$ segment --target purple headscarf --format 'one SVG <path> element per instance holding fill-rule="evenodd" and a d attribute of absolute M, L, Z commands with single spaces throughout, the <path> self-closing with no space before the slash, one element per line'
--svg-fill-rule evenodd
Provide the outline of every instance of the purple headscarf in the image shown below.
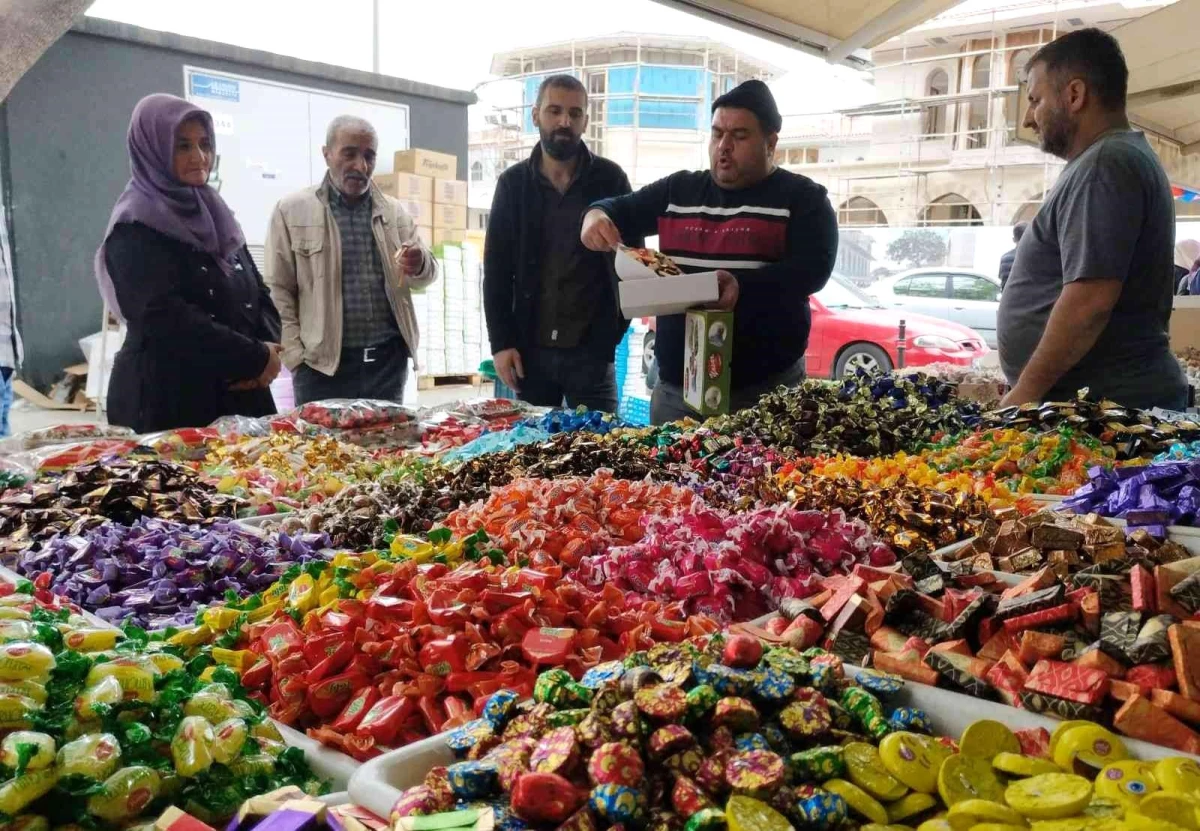
<path fill-rule="evenodd" d="M 132 176 L 113 208 L 104 239 L 94 258 L 94 268 L 101 294 L 115 314 L 123 320 L 105 260 L 105 245 L 115 225 L 124 222 L 139 222 L 171 238 L 210 254 L 227 274 L 231 271 L 231 256 L 245 244 L 243 233 L 230 208 L 211 186 L 195 187 L 178 182 L 172 171 L 175 141 L 179 127 L 185 120 L 198 119 L 204 124 L 215 152 L 215 138 L 212 118 L 208 112 L 183 99 L 167 94 L 152 94 L 139 101 L 132 114 L 127 140 Z"/>

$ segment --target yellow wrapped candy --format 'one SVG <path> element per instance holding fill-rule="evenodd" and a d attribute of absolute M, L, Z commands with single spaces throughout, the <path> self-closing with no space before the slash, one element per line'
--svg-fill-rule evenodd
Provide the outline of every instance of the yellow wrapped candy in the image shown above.
<path fill-rule="evenodd" d="M 216 725 L 213 729 L 213 737 L 211 749 L 214 760 L 222 764 L 228 764 L 240 755 L 248 737 L 249 731 L 246 722 L 241 718 L 231 718 Z"/>
<path fill-rule="evenodd" d="M 274 773 L 275 765 L 274 757 L 265 753 L 258 753 L 237 758 L 228 764 L 230 771 L 240 777 L 260 775 L 269 776 Z"/>
<path fill-rule="evenodd" d="M 187 716 L 181 720 L 171 744 L 171 752 L 177 774 L 186 777 L 192 777 L 207 770 L 213 763 L 212 747 L 214 736 L 212 727 L 208 720 L 199 716 Z"/>
<path fill-rule="evenodd" d="M 186 716 L 200 716 L 215 724 L 238 715 L 233 706 L 232 696 L 225 684 L 213 683 L 206 686 L 199 691 L 184 704 L 183 711 Z"/>
<path fill-rule="evenodd" d="M 24 681 L 0 681 L 0 695 L 14 695 L 26 697 L 40 704 L 44 704 L 48 696 L 45 685 L 37 681 L 31 680 Z"/>
<path fill-rule="evenodd" d="M 120 681 L 115 676 L 107 676 L 81 691 L 75 702 L 75 712 L 81 719 L 94 719 L 100 715 L 97 708 L 105 705 L 109 706 L 117 704 L 123 701 L 125 693 Z"/>
<path fill-rule="evenodd" d="M 64 732 L 64 738 L 69 741 L 93 733 L 98 733 L 102 731 L 102 722 L 98 719 L 80 719 L 72 715 L 68 720 Z"/>
<path fill-rule="evenodd" d="M 34 634 L 32 625 L 28 622 L 24 620 L 0 620 L 0 642 L 5 642 L 26 640 L 30 640 Z"/>
<path fill-rule="evenodd" d="M 155 699 L 154 682 L 158 673 L 156 667 L 148 661 L 143 662 L 133 658 L 121 658 L 94 666 L 87 676 L 85 683 L 90 687 L 109 677 L 115 678 L 122 688 L 125 700 L 138 700 L 152 703 Z"/>
<path fill-rule="evenodd" d="M 201 646 L 211 641 L 214 632 L 206 626 L 201 625 L 180 631 L 167 640 L 167 644 L 189 648 L 193 648 Z"/>
<path fill-rule="evenodd" d="M 0 788 L 0 812 L 14 817 L 28 805 L 50 791 L 58 781 L 59 773 L 54 766 L 30 772 L 4 783 Z"/>
<path fill-rule="evenodd" d="M 148 656 L 152 664 L 157 668 L 160 673 L 165 675 L 170 672 L 184 668 L 185 664 L 182 659 L 169 653 L 161 652 L 155 652 Z"/>
<path fill-rule="evenodd" d="M 0 620 L 10 621 L 27 621 L 31 620 L 31 614 L 24 609 L 8 607 L 0 607 Z"/>
<path fill-rule="evenodd" d="M 0 644 L 0 680 L 23 680 L 47 678 L 56 665 L 53 654 L 43 645 L 27 641 L 17 641 Z"/>
<path fill-rule="evenodd" d="M 42 708 L 37 702 L 23 696 L 7 694 L 0 696 L 0 730 L 20 730 L 27 729 L 32 726 L 30 718 Z"/>
<path fill-rule="evenodd" d="M 87 804 L 88 812 L 110 822 L 120 822 L 137 817 L 160 793 L 161 781 L 158 773 L 151 768 L 143 766 L 131 766 L 119 770 L 104 781 L 103 791 L 90 797 Z"/>
<path fill-rule="evenodd" d="M 25 814 L 16 817 L 4 824 L 0 825 L 0 831 L 49 831 L 50 827 L 49 821 L 43 816 L 31 814 Z"/>
<path fill-rule="evenodd" d="M 232 650 L 214 647 L 211 651 L 211 656 L 218 665 L 230 667 L 240 674 L 260 658 L 257 654 L 249 650 Z"/>
<path fill-rule="evenodd" d="M 287 593 L 287 600 L 288 606 L 301 612 L 306 612 L 314 608 L 318 604 L 319 594 L 316 583 L 311 575 L 304 573 L 297 578 L 289 585 Z"/>
<path fill-rule="evenodd" d="M 120 633 L 115 629 L 104 629 L 91 628 L 87 629 L 77 629 L 68 633 L 64 637 L 64 645 L 69 649 L 80 652 L 94 652 L 114 648 Z"/>
<path fill-rule="evenodd" d="M 202 612 L 202 620 L 204 625 L 214 632 L 225 632 L 236 623 L 242 612 L 224 607 L 211 607 Z"/>
<path fill-rule="evenodd" d="M 26 760 L 26 770 L 37 770 L 51 765 L 55 760 L 56 745 L 54 739 L 45 733 L 28 731 L 16 731 L 6 736 L 0 744 L 0 762 L 10 768 L 17 768 L 21 759 L 21 745 L 34 747 L 33 755 Z"/>
<path fill-rule="evenodd" d="M 116 769 L 120 762 L 122 754 L 117 738 L 110 733 L 89 733 L 65 744 L 58 750 L 57 765 L 62 776 L 77 775 L 96 781 L 106 778 Z"/>

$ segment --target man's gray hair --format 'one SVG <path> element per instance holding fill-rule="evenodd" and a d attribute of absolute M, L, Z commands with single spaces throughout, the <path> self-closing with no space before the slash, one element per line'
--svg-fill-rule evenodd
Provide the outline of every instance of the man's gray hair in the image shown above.
<path fill-rule="evenodd" d="M 359 132 L 365 132 L 371 134 L 378 141 L 377 132 L 371 123 L 360 117 L 352 115 L 339 115 L 330 122 L 327 129 L 325 147 L 333 147 L 337 132 L 343 129 Z"/>

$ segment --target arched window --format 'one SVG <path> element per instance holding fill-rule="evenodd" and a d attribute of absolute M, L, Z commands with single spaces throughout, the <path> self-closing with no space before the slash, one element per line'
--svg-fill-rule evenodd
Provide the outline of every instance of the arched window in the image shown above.
<path fill-rule="evenodd" d="M 982 96 L 971 100 L 968 110 L 968 131 L 965 144 L 966 148 L 979 148 L 987 146 L 988 109 L 991 97 Z M 989 53 L 975 57 L 971 74 L 971 90 L 988 90 L 991 85 L 991 73 L 992 57 Z"/>
<path fill-rule="evenodd" d="M 1013 217 L 1013 225 L 1017 224 L 1021 222 L 1028 222 L 1032 221 L 1038 212 L 1044 200 L 1044 193 L 1021 206 Z"/>
<path fill-rule="evenodd" d="M 1005 103 L 1005 115 L 1008 139 L 1010 143 L 1016 142 L 1016 131 L 1019 126 L 1018 121 L 1020 111 L 1019 100 L 1020 92 L 1007 93 Z M 1025 67 L 1034 53 L 1034 49 L 1020 49 L 1012 55 L 1009 66 L 1008 85 L 1019 85 L 1025 76 Z"/>
<path fill-rule="evenodd" d="M 483 167 L 480 161 L 476 160 L 471 164 L 470 177 L 471 181 L 476 182 L 481 182 L 483 179 Z"/>
<path fill-rule="evenodd" d="M 941 104 L 927 107 L 924 114 L 923 134 L 932 137 L 941 137 L 946 131 L 946 120 L 947 108 L 946 104 Z M 925 96 L 937 96 L 949 94 L 949 81 L 947 72 L 943 69 L 938 68 L 933 70 L 927 78 Z"/>
<path fill-rule="evenodd" d="M 932 226 L 978 226 L 983 224 L 981 216 L 977 209 L 967 200 L 957 193 L 948 193 L 932 201 L 922 210 L 918 224 L 923 227 Z"/>
<path fill-rule="evenodd" d="M 840 226 L 886 226 L 888 222 L 884 212 L 870 199 L 860 196 L 856 196 L 849 199 L 839 208 L 838 221 Z"/>

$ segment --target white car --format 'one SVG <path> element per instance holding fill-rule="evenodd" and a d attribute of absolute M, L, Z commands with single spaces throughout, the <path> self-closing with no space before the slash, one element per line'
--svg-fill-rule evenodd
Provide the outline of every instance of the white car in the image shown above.
<path fill-rule="evenodd" d="M 927 315 L 961 324 L 979 332 L 991 348 L 997 348 L 997 315 L 1002 287 L 998 278 L 981 272 L 949 267 L 928 267 L 909 270 L 873 284 L 867 290 L 885 306 Z"/>

